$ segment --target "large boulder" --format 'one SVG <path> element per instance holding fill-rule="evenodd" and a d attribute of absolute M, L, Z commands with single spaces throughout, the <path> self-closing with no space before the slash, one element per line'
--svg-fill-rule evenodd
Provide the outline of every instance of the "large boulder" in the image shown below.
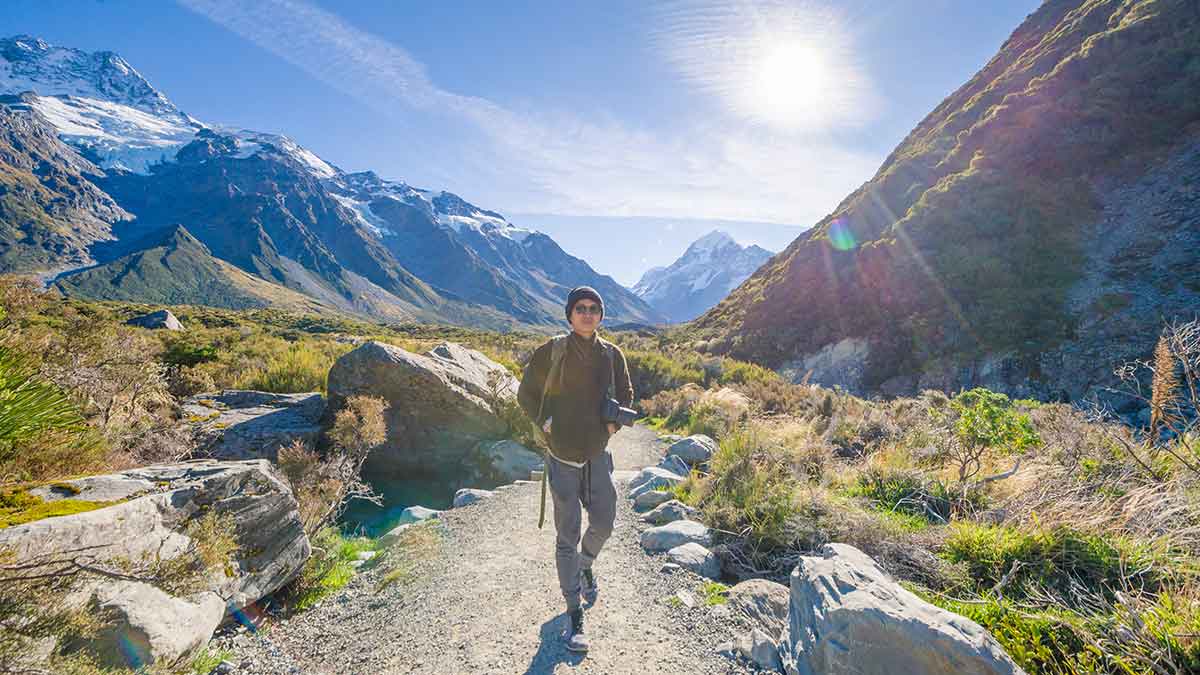
<path fill-rule="evenodd" d="M 634 509 L 641 511 L 652 509 L 664 503 L 672 500 L 672 493 L 661 490 L 650 490 L 641 493 L 634 499 Z"/>
<path fill-rule="evenodd" d="M 706 526 L 698 522 L 687 520 L 680 520 L 661 526 L 649 528 L 642 533 L 640 540 L 642 546 L 649 552 L 667 551 L 676 547 L 690 542 L 707 546 L 711 544 L 711 533 Z"/>
<path fill-rule="evenodd" d="M 377 341 L 369 341 L 339 358 L 329 372 L 327 384 L 330 412 L 340 409 L 349 396 L 364 395 L 382 398 L 389 404 L 386 416 L 388 442 L 372 452 L 365 471 L 369 474 L 411 475 L 413 471 L 454 473 L 480 442 L 499 439 L 507 432 L 507 426 L 492 407 L 495 402 L 504 405 L 514 402 L 518 383 L 506 369 L 478 352 L 452 343 L 444 343 L 422 355 Z"/>
<path fill-rule="evenodd" d="M 974 622 L 927 603 L 893 581 L 871 558 L 848 544 L 828 544 L 815 556 L 803 556 L 790 577 L 789 624 L 781 640 L 780 653 L 788 675 L 814 675 L 828 673 L 845 673 L 889 675 L 893 673 L 921 673 L 930 675 L 1023 673 L 986 630 Z"/>
<path fill-rule="evenodd" d="M 128 320 L 126 323 L 128 325 L 152 329 L 163 329 L 175 331 L 179 331 L 184 330 L 184 327 L 174 314 L 169 310 L 163 309 Z"/>
<path fill-rule="evenodd" d="M 677 455 L 667 455 L 659 462 L 658 467 L 666 470 L 674 474 L 685 477 L 689 475 L 690 471 L 690 467 Z"/>
<path fill-rule="evenodd" d="M 457 508 L 473 504 L 494 495 L 493 491 L 478 489 L 464 488 L 456 491 L 453 500 L 452 507 Z"/>
<path fill-rule="evenodd" d="M 99 616 L 105 616 L 106 624 L 98 638 L 92 641 L 91 648 L 101 662 L 119 667 L 172 661 L 179 656 L 192 653 L 207 643 L 224 616 L 226 607 L 221 598 L 212 593 L 205 593 L 191 601 L 173 596 L 148 583 L 118 580 L 95 589 L 89 608 Z"/>
<path fill-rule="evenodd" d="M 0 529 L 0 549 L 13 554 L 15 563 L 78 556 L 82 550 L 96 563 L 118 569 L 157 560 L 168 561 L 188 554 L 196 541 L 190 526 L 209 512 L 227 521 L 237 549 L 221 568 L 186 585 L 189 590 L 172 592 L 139 582 L 97 575 L 73 596 L 113 613 L 119 630 L 103 633 L 84 647 L 116 666 L 182 659 L 202 644 L 225 616 L 276 591 L 297 574 L 311 551 L 293 495 L 283 479 L 267 460 L 232 462 L 201 460 L 134 469 L 114 474 L 69 480 L 28 491 L 46 502 L 67 499 L 104 505 L 93 510 L 38 520 Z M 113 640 L 131 639 L 139 646 L 130 652 Z"/>
<path fill-rule="evenodd" d="M 246 390 L 228 390 L 189 397 L 182 406 L 186 424 L 191 426 L 198 456 L 235 460 L 265 458 L 274 461 L 280 448 L 300 439 L 314 448 L 322 429 L 321 422 L 326 403 L 320 393 L 280 394 Z"/>

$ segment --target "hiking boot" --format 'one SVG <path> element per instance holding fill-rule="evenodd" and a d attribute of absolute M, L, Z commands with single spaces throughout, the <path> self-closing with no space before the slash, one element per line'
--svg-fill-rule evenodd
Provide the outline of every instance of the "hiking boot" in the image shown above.
<path fill-rule="evenodd" d="M 577 608 L 569 611 L 570 627 L 563 635 L 568 650 L 574 652 L 587 652 L 589 646 L 587 638 L 584 634 L 583 621 L 583 612 L 581 608 Z"/>
<path fill-rule="evenodd" d="M 581 571 L 580 587 L 583 598 L 589 604 L 594 604 L 596 600 L 598 589 L 593 570 L 590 568 L 583 568 Z"/>

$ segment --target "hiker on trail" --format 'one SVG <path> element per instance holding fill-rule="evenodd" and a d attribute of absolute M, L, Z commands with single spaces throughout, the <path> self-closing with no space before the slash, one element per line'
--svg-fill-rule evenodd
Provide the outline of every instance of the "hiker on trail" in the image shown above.
<path fill-rule="evenodd" d="M 633 391 L 624 354 L 618 347 L 596 335 L 603 316 L 603 299 L 592 287 L 580 286 L 569 293 L 565 310 L 571 333 L 551 339 L 536 350 L 525 368 L 518 394 L 519 404 L 543 431 L 549 450 L 543 477 L 543 514 L 546 482 L 552 494 L 556 532 L 556 563 L 560 588 L 567 605 L 571 627 L 563 634 L 571 651 L 586 651 L 589 645 L 583 631 L 581 596 L 593 605 L 598 589 L 592 565 L 613 529 L 617 496 L 612 478 L 613 458 L 605 446 L 621 424 L 631 424 Z M 581 540 L 582 508 L 588 512 L 588 527 Z"/>

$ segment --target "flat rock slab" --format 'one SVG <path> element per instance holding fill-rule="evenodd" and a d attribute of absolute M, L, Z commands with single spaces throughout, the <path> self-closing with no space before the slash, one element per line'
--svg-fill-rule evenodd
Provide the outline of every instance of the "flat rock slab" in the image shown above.
<path fill-rule="evenodd" d="M 673 499 L 655 507 L 650 511 L 642 515 L 641 521 L 657 525 L 661 525 L 681 520 L 695 519 L 697 512 L 694 508 L 689 506 L 678 500 Z"/>
<path fill-rule="evenodd" d="M 195 434 L 198 455 L 221 459 L 235 460 L 265 458 L 274 461 L 280 448 L 300 439 L 313 447 L 322 429 L 321 422 L 326 403 L 320 393 L 279 394 L 246 390 L 228 390 L 220 392 L 200 395 L 186 399 L 182 406 L 185 419 Z"/>

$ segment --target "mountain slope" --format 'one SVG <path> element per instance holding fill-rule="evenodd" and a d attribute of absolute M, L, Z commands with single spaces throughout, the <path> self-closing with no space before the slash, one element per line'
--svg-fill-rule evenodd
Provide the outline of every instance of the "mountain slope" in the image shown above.
<path fill-rule="evenodd" d="M 151 236 L 148 241 L 141 242 L 136 251 L 104 264 L 61 277 L 52 286 L 70 296 L 100 300 L 117 300 L 172 304 L 197 304 L 234 309 L 275 307 L 304 312 L 327 313 L 333 309 L 299 293 L 265 281 L 213 256 L 209 250 L 183 227 L 175 227 Z"/>
<path fill-rule="evenodd" d="M 607 295 L 613 319 L 652 322 L 660 317 L 635 295 L 564 252 L 546 236 L 512 226 L 500 214 L 477 207 L 452 194 L 415 189 L 398 182 L 382 180 L 370 172 L 348 175 L 284 136 L 206 125 L 183 113 L 124 60 L 110 52 L 89 53 L 50 45 L 34 37 L 19 36 L 0 41 L 0 92 L 19 92 L 26 111 L 54 127 L 83 168 L 73 176 L 74 183 L 113 204 L 116 212 L 72 231 L 45 213 L 46 205 L 66 202 L 61 193 L 44 190 L 40 200 L 9 209 L 0 256 L 0 271 L 69 269 L 128 256 L 147 235 L 182 224 L 217 259 L 340 310 L 388 319 L 445 321 L 498 328 L 560 325 L 562 301 L 571 286 L 590 283 Z M 112 230 L 109 223 L 132 214 L 135 219 Z M 114 274 L 108 281 L 117 285 L 134 277 Z M 28 221 L 36 221 L 38 237 L 30 235 Z M 42 241 L 54 231 L 60 239 Z"/>
<path fill-rule="evenodd" d="M 1193 142 L 1200 112 L 1200 9 L 1192 0 L 1048 0 L 1025 21 L 981 71 L 928 115 L 891 154 L 874 178 L 844 200 L 833 213 L 775 257 L 692 327 L 709 347 L 857 389 L 902 392 L 925 386 L 954 387 L 983 383 L 1023 393 L 1081 395 L 1103 380 L 1066 373 L 1063 354 L 1088 347 L 1088 334 L 1098 332 L 1149 348 L 1162 318 L 1140 298 L 1112 317 L 1099 317 L 1093 309 L 1076 307 L 1069 300 L 1094 270 L 1087 263 L 1096 246 L 1087 236 L 1123 187 L 1132 185 Z M 1183 294 L 1169 306 L 1198 306 L 1177 269 L 1167 291 Z M 1143 225 L 1137 241 L 1165 240 L 1176 225 Z"/>
<path fill-rule="evenodd" d="M 648 270 L 631 290 L 674 322 L 692 320 L 715 305 L 766 261 L 772 253 L 755 245 L 743 247 L 723 231 L 715 230 L 691 244 L 680 258 L 667 267 L 658 267 Z"/>
<path fill-rule="evenodd" d="M 99 169 L 57 138 L 55 130 L 44 117 L 29 105 L 27 98 L 0 96 L 0 268 L 18 272 L 28 272 L 83 265 L 90 261 L 88 247 L 97 241 L 110 239 L 112 223 L 130 217 L 114 200 L 86 179 L 83 174 L 103 174 Z"/>

